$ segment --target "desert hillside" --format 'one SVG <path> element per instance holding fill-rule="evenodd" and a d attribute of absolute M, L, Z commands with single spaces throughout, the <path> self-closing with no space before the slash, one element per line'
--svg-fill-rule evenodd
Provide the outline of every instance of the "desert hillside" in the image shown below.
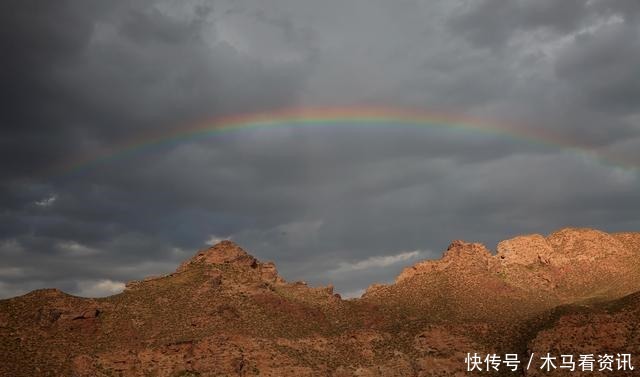
<path fill-rule="evenodd" d="M 500 242 L 495 253 L 479 244 L 454 240 L 439 260 L 426 260 L 404 270 L 391 285 L 371 285 L 361 299 L 344 300 L 329 287 L 310 287 L 302 282 L 287 282 L 279 275 L 273 263 L 259 261 L 234 243 L 225 240 L 185 261 L 171 274 L 128 283 L 123 293 L 103 299 L 77 298 L 55 289 L 38 290 L 19 297 L 0 301 L 0 376 L 158 376 L 460 376 L 467 375 L 466 353 L 491 354 L 517 354 L 524 365 L 532 354 L 640 354 L 640 233 L 607 233 L 591 229 L 566 228 L 549 235 L 524 235 Z M 580 371 L 541 372 L 535 362 L 529 372 L 521 365 L 515 374 L 504 367 L 497 372 L 483 372 L 478 375 L 582 375 Z M 584 375 L 633 375 L 634 371 L 597 372 Z"/>

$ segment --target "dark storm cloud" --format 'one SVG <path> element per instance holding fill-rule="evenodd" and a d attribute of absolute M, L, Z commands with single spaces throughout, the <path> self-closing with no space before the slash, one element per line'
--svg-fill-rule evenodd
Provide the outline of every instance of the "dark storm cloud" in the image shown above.
<path fill-rule="evenodd" d="M 584 21 L 588 13 L 586 0 L 571 0 L 559 2 L 551 0 L 530 1 L 522 0 L 481 0 L 466 2 L 459 9 L 459 13 L 450 19 L 452 28 L 461 32 L 468 38 L 475 43 L 486 46 L 502 46 L 516 33 L 541 28 L 548 28 L 559 33 L 572 31 Z"/>
<path fill-rule="evenodd" d="M 8 2 L 4 3 L 3 44 L 8 52 L 2 68 L 4 87 L 10 89 L 3 92 L 3 125 L 12 131 L 3 141 L 3 172 L 26 170 L 20 165 L 37 166 L 51 159 L 96 148 L 130 134 L 132 129 L 137 132 L 171 126 L 224 112 L 243 112 L 278 106 L 290 101 L 299 74 L 296 67 L 287 64 L 271 65 L 256 58 L 243 56 L 231 46 L 215 39 L 215 29 L 205 21 L 209 8 L 195 7 L 187 19 L 170 16 L 147 2 L 113 4 L 68 1 L 55 6 L 39 2 Z"/>
<path fill-rule="evenodd" d="M 640 66 L 640 29 L 637 24 L 631 24 L 627 21 L 621 20 L 606 27 L 600 33 L 585 33 L 577 36 L 575 44 L 562 53 L 558 58 L 556 65 L 557 76 L 573 85 L 577 99 L 584 101 L 587 106 L 596 107 L 600 110 L 620 112 L 636 112 L 640 103 L 640 76 L 637 71 Z"/>
<path fill-rule="evenodd" d="M 51 75 L 52 68 L 60 64 L 66 64 L 83 50 L 91 33 L 93 18 L 86 15 L 72 3 L 68 2 L 55 3 L 31 1 L 24 2 L 11 1 L 2 3 L 2 20 L 0 41 L 4 53 L 0 68 L 0 76 L 4 89 L 0 95 L 2 110 L 0 118 L 4 130 L 1 147 L 2 175 L 25 173 L 42 163 L 43 157 L 50 155 L 63 146 L 69 134 L 66 122 L 52 121 L 52 118 L 64 111 L 64 100 L 60 99 L 60 91 Z M 41 148 L 25 148 L 39 143 Z"/>
<path fill-rule="evenodd" d="M 309 2 L 276 0 L 268 1 L 167 2 L 3 1 L 0 39 L 5 57 L 0 64 L 3 89 L 0 116 L 0 296 L 9 296 L 37 288 L 54 286 L 85 296 L 118 292 L 125 281 L 168 272 L 208 241 L 231 237 L 261 259 L 275 260 L 286 278 L 320 284 L 335 283 L 340 292 L 354 294 L 373 281 L 391 281 L 401 268 L 420 259 L 437 257 L 451 240 L 461 238 L 485 242 L 492 248 L 498 240 L 520 233 L 548 232 L 565 225 L 598 227 L 608 230 L 639 230 L 640 183 L 637 172 L 621 165 L 640 166 L 639 55 L 640 9 L 635 1 L 349 1 Z M 70 174 L 53 168 L 147 134 L 158 134 L 208 118 L 301 105 L 350 105 L 354 104 L 408 106 L 509 122 L 552 134 L 551 146 L 498 134 L 403 127 L 298 129 L 287 127 L 246 130 L 147 149 Z M 580 144 L 604 155 L 601 161 L 563 148 L 563 144 Z"/>

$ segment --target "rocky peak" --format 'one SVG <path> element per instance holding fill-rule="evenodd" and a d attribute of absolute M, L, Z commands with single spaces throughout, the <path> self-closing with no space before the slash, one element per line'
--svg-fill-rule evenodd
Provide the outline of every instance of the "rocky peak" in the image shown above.
<path fill-rule="evenodd" d="M 482 243 L 471 243 L 460 240 L 454 240 L 448 247 L 443 256 L 443 261 L 454 261 L 477 260 L 481 260 L 485 261 L 491 258 L 491 253 Z"/>
<path fill-rule="evenodd" d="M 489 268 L 489 262 L 492 256 L 489 250 L 482 243 L 471 243 L 460 240 L 456 240 L 452 242 L 439 260 L 426 260 L 404 269 L 396 279 L 396 283 L 416 275 L 458 267 L 468 271 L 468 268 L 485 270 Z"/>
<path fill-rule="evenodd" d="M 256 258 L 250 255 L 237 244 L 228 240 L 224 240 L 206 249 L 201 250 L 193 257 L 180 265 L 177 272 L 181 272 L 191 265 L 199 263 L 212 264 L 231 264 L 243 266 L 247 266 L 253 268 L 257 267 L 258 263 Z"/>
<path fill-rule="evenodd" d="M 550 243 L 541 234 L 532 234 L 520 236 L 499 242 L 497 246 L 497 252 L 496 256 L 501 263 L 506 264 L 513 264 L 528 265 L 542 261 L 548 261 L 553 259 L 554 250 Z"/>
<path fill-rule="evenodd" d="M 161 276 L 151 276 L 138 281 L 131 281 L 126 283 L 125 291 L 143 289 L 160 281 L 167 278 L 172 279 L 185 272 L 192 272 L 196 267 L 208 266 L 197 274 L 204 274 L 207 278 L 206 289 L 217 288 L 226 281 L 225 286 L 229 288 L 235 285 L 235 289 L 244 290 L 255 288 L 256 281 L 259 287 L 265 284 L 286 284 L 285 280 L 279 276 L 274 262 L 260 262 L 234 242 L 228 240 L 224 240 L 212 246 L 197 252 L 194 256 L 180 264 L 175 273 Z M 245 273 L 249 274 L 240 279 L 242 283 L 237 283 L 237 277 Z M 228 270 L 222 266 L 240 267 Z M 246 281 L 247 276 L 252 276 Z M 235 280 L 236 283 L 229 283 Z"/>
<path fill-rule="evenodd" d="M 598 230 L 586 228 L 564 228 L 545 237 L 539 234 L 524 235 L 500 242 L 497 247 L 497 258 L 501 264 L 506 265 L 510 264 L 529 265 L 539 263 L 549 264 L 559 266 L 572 264 L 578 261 L 586 261 L 591 262 L 608 257 L 618 258 L 629 256 L 632 250 L 626 245 L 634 242 L 625 242 L 626 238 L 609 234 Z"/>
<path fill-rule="evenodd" d="M 576 262 L 592 264 L 595 269 L 621 270 L 637 253 L 637 233 L 630 233 L 610 234 L 598 230 L 586 228 L 565 228 L 546 236 L 535 234 L 524 235 L 501 241 L 497 246 L 497 252 L 495 256 L 481 243 L 474 243 L 457 240 L 453 241 L 444 253 L 441 259 L 421 261 L 412 266 L 405 268 L 395 280 L 399 282 L 416 275 L 445 270 L 459 270 L 468 273 L 473 271 L 478 272 L 492 270 L 505 273 L 504 268 L 537 265 L 563 269 L 567 266 L 573 266 Z"/>
<path fill-rule="evenodd" d="M 565 228 L 549 235 L 546 239 L 551 246 L 556 250 L 561 250 L 564 257 L 576 260 L 589 260 L 591 261 L 614 255 L 617 256 L 629 255 L 630 251 L 621 240 L 605 232 L 588 228 Z"/>

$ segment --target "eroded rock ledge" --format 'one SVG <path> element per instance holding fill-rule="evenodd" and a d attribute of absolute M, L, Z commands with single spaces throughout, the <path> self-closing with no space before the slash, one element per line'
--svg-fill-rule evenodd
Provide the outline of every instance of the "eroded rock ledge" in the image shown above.
<path fill-rule="evenodd" d="M 595 263 L 601 260 L 605 268 L 608 264 L 614 269 L 626 259 L 638 254 L 636 238 L 638 237 L 636 233 L 622 233 L 610 234 L 598 230 L 586 228 L 565 228 L 546 236 L 539 234 L 523 235 L 499 242 L 495 255 L 484 244 L 467 242 L 460 240 L 453 241 L 444 253 L 441 259 L 423 261 L 404 269 L 396 279 L 394 283 L 399 283 L 420 274 L 426 274 L 436 271 L 443 271 L 457 268 L 470 272 L 481 270 L 493 271 L 499 273 L 511 268 L 526 267 L 533 267 L 544 265 L 559 269 L 566 269 L 578 263 Z M 379 289 L 381 285 L 377 284 L 367 290 L 374 290 Z"/>

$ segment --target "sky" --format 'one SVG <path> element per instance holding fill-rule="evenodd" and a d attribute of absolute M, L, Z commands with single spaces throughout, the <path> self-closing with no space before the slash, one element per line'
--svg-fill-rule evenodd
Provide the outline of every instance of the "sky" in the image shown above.
<path fill-rule="evenodd" d="M 500 240 L 527 233 L 547 234 L 565 226 L 592 227 L 608 231 L 640 231 L 640 3 L 636 0 L 361 0 L 107 1 L 65 0 L 56 1 L 12 0 L 0 2 L 0 85 L 0 299 L 53 286 L 79 296 L 104 296 L 120 292 L 125 282 L 174 271 L 179 263 L 218 240 L 231 239 L 262 261 L 274 261 L 284 279 L 318 285 L 333 284 L 344 296 L 355 297 L 371 283 L 391 282 L 402 268 L 424 259 L 438 258 L 453 239 L 482 242 L 493 251 Z M 388 107 L 436 112 L 509 125 L 525 132 L 556 135 L 564 143 L 544 143 L 498 133 L 385 124 L 374 127 L 353 127 L 348 124 L 308 128 L 286 126 L 243 129 L 149 147 L 74 170 L 67 167 L 148 135 L 168 135 L 207 120 L 288 108 L 353 106 Z M 592 151 L 588 154 L 563 147 L 569 143 Z"/>

